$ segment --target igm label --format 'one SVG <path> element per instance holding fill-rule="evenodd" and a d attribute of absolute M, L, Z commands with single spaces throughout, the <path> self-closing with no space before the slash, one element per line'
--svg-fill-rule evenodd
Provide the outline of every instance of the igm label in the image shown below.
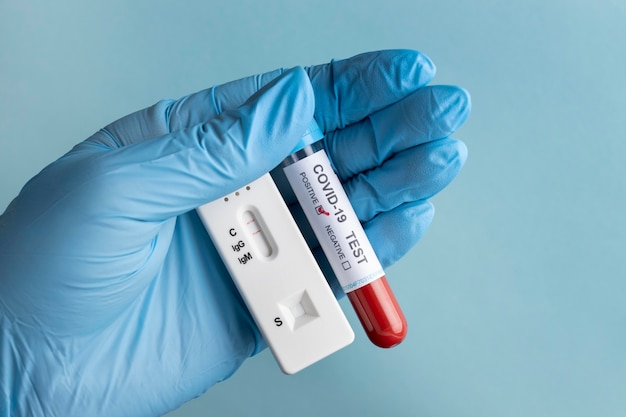
<path fill-rule="evenodd" d="M 251 253 L 249 252 L 248 252 L 241 257 L 238 257 L 238 259 L 239 263 L 244 265 L 249 261 L 253 259 Z"/>

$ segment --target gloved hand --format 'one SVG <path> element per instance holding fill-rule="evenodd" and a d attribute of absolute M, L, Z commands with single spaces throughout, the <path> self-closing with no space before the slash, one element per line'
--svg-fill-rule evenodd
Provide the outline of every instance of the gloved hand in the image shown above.
<path fill-rule="evenodd" d="M 469 111 L 469 97 L 463 89 L 446 86 L 424 87 L 434 77 L 434 65 L 423 55 L 413 51 L 382 51 L 304 69 L 279 70 L 232 82 L 173 101 L 164 101 L 120 119 L 87 139 L 29 181 L 0 219 L 0 415 L 113 416 L 158 416 L 197 396 L 236 371 L 242 362 L 265 346 L 261 337 L 193 208 L 231 192 L 270 170 L 289 154 L 314 115 L 326 135 L 327 149 L 384 267 L 392 264 L 416 243 L 430 223 L 434 212 L 428 199 L 454 179 L 467 156 L 463 143 L 447 137 L 463 123 Z"/>

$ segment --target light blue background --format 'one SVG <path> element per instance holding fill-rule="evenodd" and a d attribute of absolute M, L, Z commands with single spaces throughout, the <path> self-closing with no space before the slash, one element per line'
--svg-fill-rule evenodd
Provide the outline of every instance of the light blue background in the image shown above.
<path fill-rule="evenodd" d="M 358 333 L 355 344 L 293 377 L 282 376 L 268 351 L 247 362 L 236 375 L 169 416 L 298 416 L 551 417 L 626 416 L 626 187 L 624 159 L 626 152 L 626 2 L 622 0 L 440 1 L 429 0 L 289 1 L 142 1 L 114 0 L 84 1 L 0 0 L 0 212 L 34 173 L 106 123 L 163 98 L 177 97 L 218 83 L 278 67 L 319 63 L 373 49 L 408 48 L 424 50 L 438 65 L 437 83 L 460 84 L 472 93 L 473 113 L 456 136 L 466 141 L 471 155 L 459 178 L 434 201 L 438 212 L 433 225 L 419 245 L 387 273 L 411 325 L 407 341 L 393 350 L 378 350 L 365 339 L 347 303 L 343 304 Z"/>

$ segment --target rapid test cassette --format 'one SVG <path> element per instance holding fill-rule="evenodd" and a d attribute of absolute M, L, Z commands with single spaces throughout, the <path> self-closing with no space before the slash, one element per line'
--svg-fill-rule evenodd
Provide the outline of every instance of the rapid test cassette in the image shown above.
<path fill-rule="evenodd" d="M 199 215 L 281 369 L 285 374 L 293 374 L 350 344 L 355 339 L 351 327 L 288 209 L 270 174 L 266 174 L 240 190 L 198 208 Z"/>

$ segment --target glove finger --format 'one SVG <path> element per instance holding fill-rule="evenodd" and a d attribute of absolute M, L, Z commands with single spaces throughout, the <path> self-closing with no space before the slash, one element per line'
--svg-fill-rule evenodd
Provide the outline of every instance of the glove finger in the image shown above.
<path fill-rule="evenodd" d="M 379 167 L 356 176 L 344 184 L 345 189 L 352 204 L 360 220 L 364 222 L 370 220 L 380 213 L 390 211 L 406 203 L 428 199 L 443 189 L 455 178 L 465 162 L 467 157 L 467 149 L 463 142 L 453 139 L 440 139 L 402 151 L 386 161 Z"/>
<path fill-rule="evenodd" d="M 366 120 L 328 134 L 326 138 L 326 149 L 340 178 L 346 180 L 360 173 L 380 166 L 391 156 L 420 144 L 450 136 L 454 132 L 462 125 L 469 115 L 471 105 L 469 95 L 465 90 L 455 86 L 433 86 L 422 88 L 399 102 L 369 116 Z"/>
<path fill-rule="evenodd" d="M 212 87 L 187 96 L 173 102 L 167 110 L 168 132 L 188 128 L 197 124 L 201 124 L 222 113 L 239 107 L 249 100 L 251 96 L 255 94 L 286 71 L 286 69 L 278 69 L 264 73 L 249 76 Z"/>
<path fill-rule="evenodd" d="M 382 213 L 364 225 L 364 229 L 384 269 L 391 266 L 407 253 L 421 238 L 431 223 L 434 216 L 434 206 L 428 201 L 421 200 L 404 204 L 390 211 Z"/>
<path fill-rule="evenodd" d="M 385 50 L 361 54 L 345 60 L 335 60 L 325 65 L 314 66 L 307 69 L 315 94 L 316 106 L 315 117 L 323 132 L 329 132 L 359 121 L 371 114 L 400 100 L 406 96 L 429 83 L 435 75 L 435 66 L 426 55 L 414 50 Z"/>
<path fill-rule="evenodd" d="M 110 149 L 114 149 L 145 141 L 179 130 L 185 130 L 204 123 L 224 112 L 236 109 L 242 106 L 261 90 L 265 88 L 274 80 L 284 74 L 285 70 L 281 69 L 240 79 L 216 86 L 188 95 L 177 100 L 162 100 L 151 106 L 125 116 L 110 124 L 76 147 L 79 148 L 89 144 L 103 145 Z"/>
<path fill-rule="evenodd" d="M 104 175 L 98 189 L 111 189 L 110 198 L 102 203 L 118 211 L 122 209 L 126 215 L 132 218 L 150 221 L 160 221 L 183 213 L 235 190 L 261 176 L 275 166 L 291 152 L 312 119 L 314 104 L 311 87 L 303 68 L 294 68 L 270 83 L 239 108 L 225 112 L 205 123 L 137 144 L 104 153 L 104 157 L 100 168 Z"/>

